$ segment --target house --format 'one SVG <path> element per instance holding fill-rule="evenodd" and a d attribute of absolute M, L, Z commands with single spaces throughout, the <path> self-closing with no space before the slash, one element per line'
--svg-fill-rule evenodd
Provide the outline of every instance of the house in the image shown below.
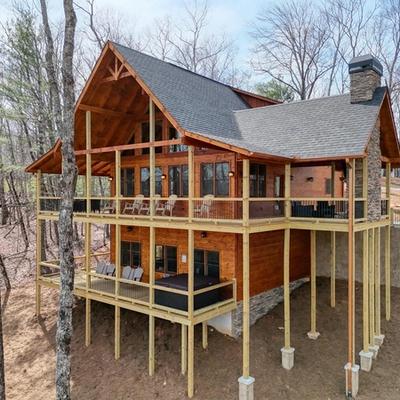
<path fill-rule="evenodd" d="M 380 242 L 385 243 L 386 317 L 390 319 L 390 197 L 382 197 L 380 181 L 382 169 L 386 171 L 386 193 L 390 193 L 390 171 L 400 160 L 399 148 L 388 90 L 380 85 L 382 66 L 373 56 L 354 58 L 349 65 L 351 88 L 348 94 L 283 104 L 212 80 L 112 42 L 107 42 L 77 102 L 75 112 L 75 151 L 79 173 L 84 180 L 85 195 L 76 198 L 74 219 L 85 224 L 85 255 L 77 258 L 84 264 L 76 273 L 74 293 L 86 301 L 86 346 L 91 344 L 91 302 L 98 301 L 115 306 L 115 359 L 120 357 L 120 308 L 149 315 L 149 375 L 155 372 L 154 331 L 155 317 L 182 324 L 182 374 L 187 374 L 189 398 L 194 395 L 194 325 L 202 324 L 203 346 L 207 348 L 207 324 L 234 336 L 243 334 L 243 356 L 242 375 L 239 379 L 239 399 L 252 399 L 254 382 L 249 370 L 250 325 L 278 302 L 284 300 L 284 332 L 281 366 L 290 370 L 294 364 L 294 351 L 290 339 L 290 291 L 308 278 L 311 282 L 310 339 L 318 339 L 316 312 L 316 236 L 319 231 L 332 232 L 326 246 L 331 248 L 331 285 L 332 307 L 335 303 L 335 251 L 348 251 L 348 353 L 341 355 L 346 362 L 346 392 L 354 397 L 357 393 L 359 369 L 354 345 L 355 321 L 354 279 L 355 235 L 362 235 L 363 267 L 363 347 L 360 355 L 361 369 L 368 371 L 383 339 L 380 329 Z M 41 308 L 41 286 L 59 287 L 58 261 L 41 259 L 42 220 L 57 220 L 59 197 L 46 192 L 45 176 L 61 172 L 61 144 L 59 140 L 52 149 L 27 168 L 28 172 L 35 173 L 37 182 L 37 315 Z M 110 254 L 98 254 L 91 251 L 92 224 L 111 225 Z M 94 191 L 98 176 L 107 178 L 109 193 L 100 195 Z M 348 249 L 336 249 L 336 234 L 347 234 Z"/>

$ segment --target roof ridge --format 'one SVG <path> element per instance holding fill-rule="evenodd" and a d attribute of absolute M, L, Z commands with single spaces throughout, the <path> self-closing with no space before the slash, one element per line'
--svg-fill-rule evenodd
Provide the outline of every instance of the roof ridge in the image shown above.
<path fill-rule="evenodd" d="M 301 104 L 302 103 L 315 101 L 329 98 L 344 97 L 349 95 L 351 93 L 343 93 L 345 94 L 340 94 L 328 96 L 324 96 L 316 98 L 300 100 L 296 100 L 292 102 L 274 104 L 265 106 L 247 109 L 239 110 L 235 110 L 232 112 L 236 113 L 244 111 L 257 110 L 268 108 L 269 109 L 273 107 L 274 108 L 280 106 L 285 106 Z"/>

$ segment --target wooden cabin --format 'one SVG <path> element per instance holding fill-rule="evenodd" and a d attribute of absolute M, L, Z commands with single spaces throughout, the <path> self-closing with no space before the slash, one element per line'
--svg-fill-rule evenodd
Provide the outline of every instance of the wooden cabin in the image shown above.
<path fill-rule="evenodd" d="M 203 347 L 207 347 L 207 324 L 233 336 L 243 335 L 243 373 L 239 380 L 239 399 L 252 399 L 254 380 L 251 376 L 249 361 L 250 325 L 279 301 L 284 301 L 285 323 L 282 352 L 282 366 L 290 370 L 294 364 L 294 352 L 290 340 L 290 291 L 307 279 L 311 279 L 310 339 L 318 339 L 316 316 L 316 231 L 331 231 L 332 297 L 335 293 L 335 233 L 348 234 L 349 320 L 349 352 L 342 357 L 346 363 L 346 391 L 354 396 L 358 390 L 358 373 L 354 345 L 354 232 L 363 233 L 364 279 L 375 269 L 373 251 L 382 230 L 386 239 L 385 268 L 390 278 L 390 199 L 380 195 L 381 168 L 386 169 L 387 190 L 390 194 L 390 170 L 400 157 L 387 89 L 380 86 L 381 66 L 374 58 L 356 59 L 350 63 L 352 86 L 350 94 L 285 104 L 223 84 L 109 41 L 103 50 L 76 104 L 75 115 L 75 152 L 79 174 L 84 180 L 84 195 L 75 197 L 74 218 L 85 225 L 85 255 L 78 258 L 74 292 L 86 301 L 86 346 L 91 344 L 91 301 L 115 305 L 115 359 L 120 357 L 120 308 L 149 315 L 149 375 L 155 372 L 154 331 L 155 317 L 182 325 L 182 374 L 188 374 L 188 397 L 194 396 L 194 326 L 202 323 Z M 41 308 L 41 286 L 59 287 L 58 261 L 41 259 L 41 221 L 58 219 L 59 197 L 45 191 L 44 174 L 59 174 L 61 170 L 61 141 L 26 169 L 37 178 L 37 314 Z M 380 310 L 371 299 L 375 292 L 367 285 L 363 300 L 364 309 L 362 369 L 367 370 L 372 359 L 370 348 L 381 334 L 369 321 L 371 313 L 379 320 Z M 110 252 L 98 254 L 92 250 L 92 224 L 110 224 Z M 107 180 L 109 193 L 97 194 L 94 189 L 97 176 Z M 386 311 L 390 310 L 390 281 L 386 281 Z M 275 291 L 271 304 L 271 290 Z"/>

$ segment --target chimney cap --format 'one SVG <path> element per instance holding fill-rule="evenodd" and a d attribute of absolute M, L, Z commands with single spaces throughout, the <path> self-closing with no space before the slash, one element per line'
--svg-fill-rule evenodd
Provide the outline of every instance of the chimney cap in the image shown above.
<path fill-rule="evenodd" d="M 353 58 L 349 63 L 349 74 L 357 73 L 368 70 L 372 70 L 377 73 L 381 77 L 383 74 L 383 67 L 379 60 L 375 57 L 370 54 L 359 56 Z"/>

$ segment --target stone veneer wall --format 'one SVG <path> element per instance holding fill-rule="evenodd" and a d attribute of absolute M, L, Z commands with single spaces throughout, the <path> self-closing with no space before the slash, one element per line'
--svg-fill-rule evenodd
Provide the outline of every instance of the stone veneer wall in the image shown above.
<path fill-rule="evenodd" d="M 379 117 L 374 128 L 367 148 L 368 158 L 368 221 L 378 221 L 381 217 L 381 173 L 382 169 L 380 141 L 380 121 Z"/>
<path fill-rule="evenodd" d="M 265 315 L 276 306 L 283 301 L 283 287 L 279 287 L 259 294 L 250 298 L 250 325 L 253 325 L 257 320 Z M 233 337 L 237 337 L 242 333 L 243 310 L 243 306 L 242 301 L 238 303 L 237 309 L 232 312 L 232 325 L 231 334 Z M 290 291 L 293 291 L 309 280 L 308 278 L 303 278 L 290 283 Z"/>
<path fill-rule="evenodd" d="M 380 86 L 381 81 L 381 77 L 375 71 L 371 70 L 368 70 L 360 72 L 350 74 L 350 90 L 351 102 L 353 103 L 372 100 L 375 89 Z"/>

